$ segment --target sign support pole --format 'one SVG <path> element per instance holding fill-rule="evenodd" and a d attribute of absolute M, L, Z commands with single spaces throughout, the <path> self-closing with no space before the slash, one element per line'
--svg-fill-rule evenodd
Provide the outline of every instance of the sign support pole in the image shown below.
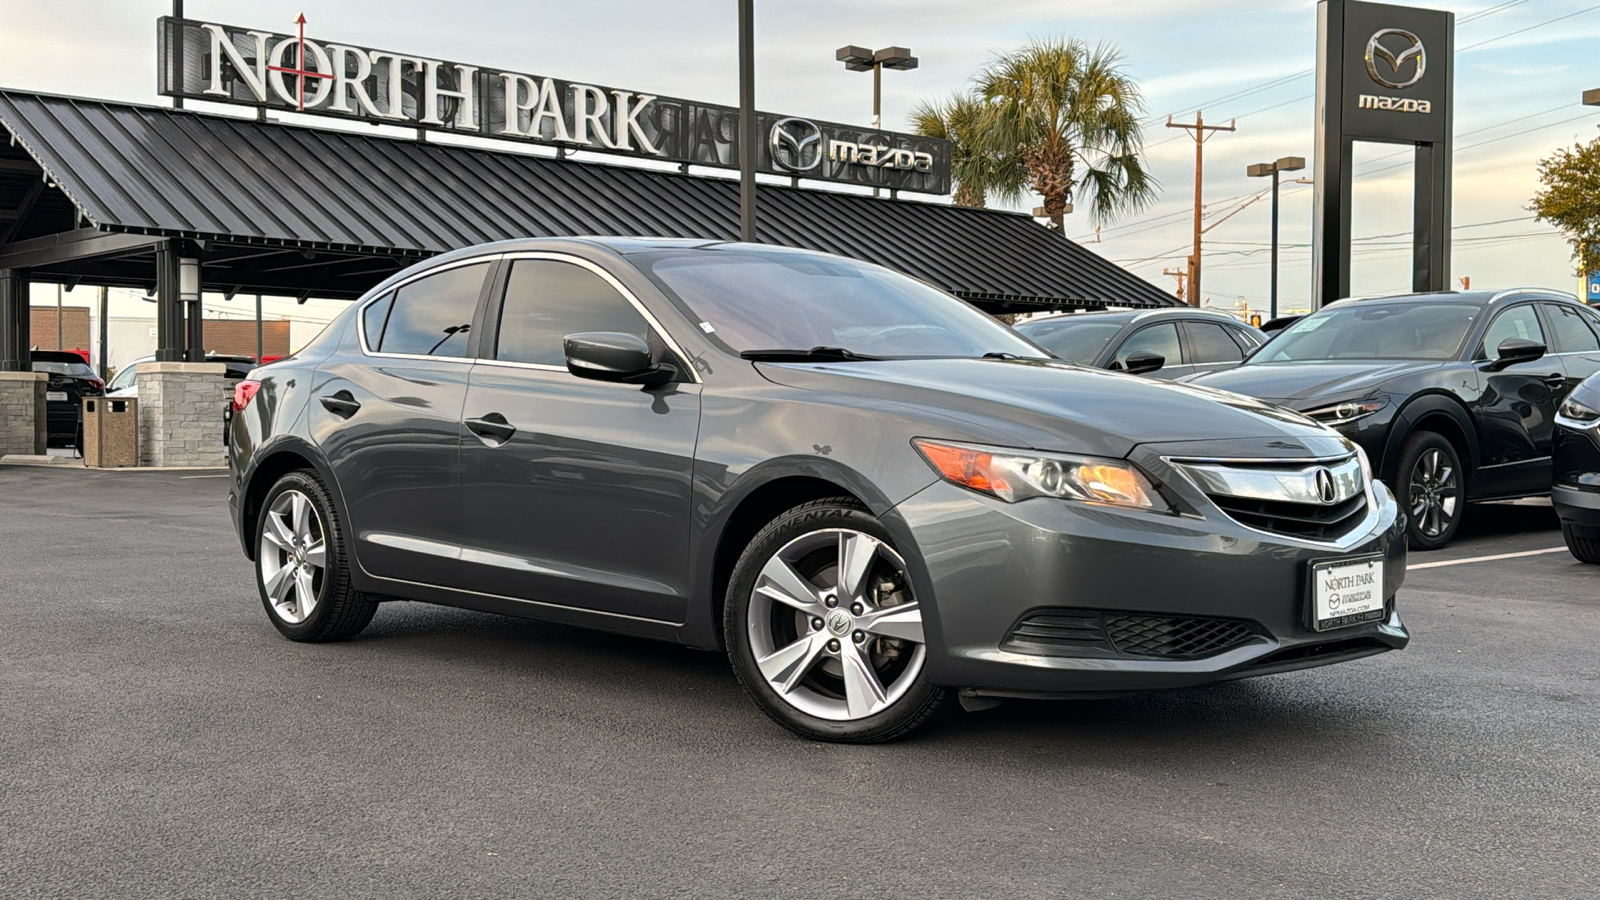
<path fill-rule="evenodd" d="M 738 0 L 740 106 L 739 111 L 740 203 L 741 241 L 757 242 L 757 207 L 755 170 L 757 150 L 755 130 L 754 93 L 753 0 Z"/>

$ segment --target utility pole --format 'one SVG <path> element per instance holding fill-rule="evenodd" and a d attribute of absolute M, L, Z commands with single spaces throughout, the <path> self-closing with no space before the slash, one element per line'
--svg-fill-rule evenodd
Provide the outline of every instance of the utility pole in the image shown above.
<path fill-rule="evenodd" d="M 1186 270 L 1163 269 L 1163 274 L 1177 278 L 1177 286 L 1175 294 L 1176 300 L 1185 301 L 1185 284 L 1188 273 Z"/>
<path fill-rule="evenodd" d="M 1200 305 L 1201 295 L 1201 247 L 1203 204 L 1202 199 L 1203 145 L 1210 133 L 1222 131 L 1232 132 L 1236 130 L 1236 120 L 1230 120 L 1229 126 L 1208 126 L 1204 124 L 1202 112 L 1197 110 L 1195 123 L 1175 123 L 1169 114 L 1166 126 L 1170 128 L 1180 128 L 1188 131 L 1195 142 L 1196 149 L 1195 166 L 1195 193 L 1193 219 L 1193 250 L 1188 262 L 1188 282 L 1189 304 L 1196 307 Z"/>
<path fill-rule="evenodd" d="M 1280 176 L 1282 172 L 1304 170 L 1305 158 L 1293 157 L 1284 157 L 1270 163 L 1253 164 L 1247 167 L 1247 176 L 1252 177 L 1271 177 L 1271 193 L 1272 199 L 1270 236 L 1271 246 L 1269 319 L 1276 319 L 1278 315 L 1279 225 L 1279 196 Z"/>

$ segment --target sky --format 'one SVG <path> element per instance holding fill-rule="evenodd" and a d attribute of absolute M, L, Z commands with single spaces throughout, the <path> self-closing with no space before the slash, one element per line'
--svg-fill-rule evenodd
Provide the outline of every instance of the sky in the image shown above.
<path fill-rule="evenodd" d="M 1168 113 L 1189 121 L 1201 107 L 1209 124 L 1237 119 L 1237 132 L 1214 135 L 1205 146 L 1206 249 L 1204 294 L 1209 306 L 1264 309 L 1268 292 L 1269 202 L 1258 201 L 1220 221 L 1267 184 L 1244 175 L 1247 165 L 1291 155 L 1313 158 L 1316 4 L 1307 0 L 1023 0 L 984 4 L 968 0 L 756 0 L 757 106 L 768 111 L 865 124 L 871 114 L 871 76 L 847 71 L 833 57 L 839 45 L 908 46 L 921 61 L 918 70 L 884 73 L 884 127 L 904 129 L 913 104 L 963 89 L 982 66 L 1036 37 L 1062 36 L 1115 45 L 1145 100 L 1145 152 L 1160 186 L 1159 199 L 1145 211 L 1097 226 L 1082 212 L 1067 217 L 1066 235 L 1169 291 L 1190 247 L 1194 146 L 1184 132 L 1164 127 Z M 1556 148 L 1596 138 L 1600 109 L 1580 106 L 1582 90 L 1599 86 L 1600 3 L 1583 0 L 1473 0 L 1423 4 L 1457 13 L 1453 277 L 1470 277 L 1473 288 L 1531 285 L 1577 290 L 1570 249 L 1553 227 L 1533 221 L 1528 205 L 1538 187 L 1536 164 Z M 735 0 L 459 0 L 450 4 L 412 0 L 187 0 L 186 16 L 283 32 L 304 11 L 308 36 L 730 105 L 738 102 Z M 155 89 L 155 20 L 172 6 L 158 0 L 0 0 L 0 86 L 139 102 L 162 102 Z M 1358 239 L 1352 274 L 1356 294 L 1409 289 L 1410 164 L 1393 146 L 1358 144 L 1352 232 Z M 1309 293 L 1310 187 L 1288 184 L 1282 196 L 1280 302 L 1286 311 L 1304 306 Z M 300 315 L 332 315 L 338 305 L 312 302 Z"/>

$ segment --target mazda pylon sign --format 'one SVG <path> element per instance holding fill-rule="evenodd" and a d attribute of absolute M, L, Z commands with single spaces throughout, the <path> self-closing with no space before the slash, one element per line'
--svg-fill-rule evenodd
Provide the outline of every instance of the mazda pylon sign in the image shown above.
<path fill-rule="evenodd" d="M 308 37 L 303 16 L 294 35 L 208 22 L 164 17 L 158 21 L 159 89 L 163 95 L 480 137 L 520 141 L 699 166 L 738 169 L 738 108 L 531 74 L 506 71 Z M 758 113 L 758 172 L 932 194 L 949 194 L 951 183 L 948 141 L 797 117 Z"/>

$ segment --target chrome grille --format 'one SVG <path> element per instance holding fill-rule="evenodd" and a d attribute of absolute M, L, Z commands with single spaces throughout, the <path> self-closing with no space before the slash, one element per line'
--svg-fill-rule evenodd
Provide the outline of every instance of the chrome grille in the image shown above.
<path fill-rule="evenodd" d="M 1353 455 L 1333 459 L 1295 462 L 1190 460 L 1172 461 L 1222 512 L 1239 523 L 1257 530 L 1309 540 L 1330 541 L 1343 537 L 1361 522 L 1368 508 L 1368 485 L 1359 459 Z"/>

